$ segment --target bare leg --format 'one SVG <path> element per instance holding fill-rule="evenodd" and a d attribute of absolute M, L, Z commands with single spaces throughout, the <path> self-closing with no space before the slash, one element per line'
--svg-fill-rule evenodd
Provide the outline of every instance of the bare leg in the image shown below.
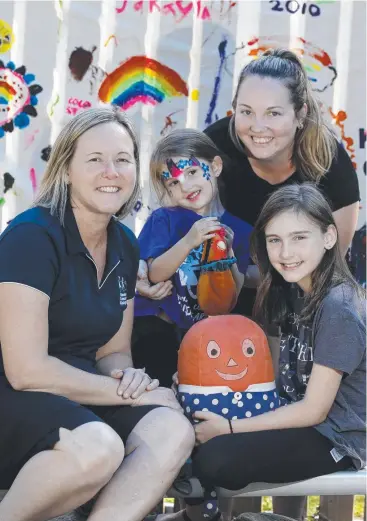
<path fill-rule="evenodd" d="M 124 448 L 120 437 L 108 426 L 100 422 L 90 422 L 71 431 L 64 429 L 60 429 L 60 439 L 52 450 L 41 452 L 29 460 L 19 473 L 10 489 L 0 504 L 0 519 L 8 521 L 44 521 L 74 509 L 94 496 L 110 479 L 121 463 L 124 456 Z"/>
<path fill-rule="evenodd" d="M 90 521 L 141 521 L 148 512 L 157 504 L 174 480 L 182 466 L 191 452 L 194 445 L 194 432 L 191 425 L 181 413 L 167 408 L 161 407 L 151 411 L 139 421 L 129 437 L 126 446 L 126 452 L 127 456 L 119 469 L 100 495 L 88 519 Z"/>

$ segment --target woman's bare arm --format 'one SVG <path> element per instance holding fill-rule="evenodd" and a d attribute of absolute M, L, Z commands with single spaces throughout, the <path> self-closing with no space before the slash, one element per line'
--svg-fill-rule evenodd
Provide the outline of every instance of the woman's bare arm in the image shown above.
<path fill-rule="evenodd" d="M 341 382 L 342 376 L 341 372 L 331 368 L 314 363 L 305 396 L 302 400 L 280 408 L 274 411 L 248 419 L 243 420 L 239 420 L 235 423 L 236 427 L 236 432 L 245 432 L 276 429 L 298 428 L 317 425 L 325 420 L 333 404 Z"/>
<path fill-rule="evenodd" d="M 48 354 L 48 315 L 49 299 L 47 295 L 31 287 L 15 283 L 0 283 L 0 340 L 6 376 L 14 389 L 22 391 L 33 391 L 46 392 L 66 397 L 79 403 L 99 405 L 127 405 L 133 403 L 132 398 L 124 399 L 117 394 L 119 380 L 106 376 L 91 374 L 73 367 Z"/>
<path fill-rule="evenodd" d="M 333 404 L 343 375 L 340 371 L 314 363 L 305 396 L 302 400 L 252 418 L 237 420 L 232 423 L 234 433 L 281 429 L 308 427 L 317 425 L 325 420 Z M 219 415 L 208 412 L 199 411 L 194 414 L 195 418 L 202 421 L 195 426 L 196 438 L 198 443 L 203 443 L 218 435 L 229 434 L 228 421 Z"/>

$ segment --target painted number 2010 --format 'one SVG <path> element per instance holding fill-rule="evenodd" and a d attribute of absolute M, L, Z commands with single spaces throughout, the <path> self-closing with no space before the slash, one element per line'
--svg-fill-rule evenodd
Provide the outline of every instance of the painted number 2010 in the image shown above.
<path fill-rule="evenodd" d="M 308 13 L 312 16 L 318 16 L 321 14 L 321 10 L 319 6 L 315 4 L 311 3 L 312 4 L 306 3 L 301 3 L 296 0 L 289 0 L 285 2 L 281 2 L 280 0 L 270 0 L 269 3 L 274 4 L 271 9 L 274 11 L 281 12 L 286 11 L 292 14 L 294 14 L 301 10 L 301 13 L 304 14 Z"/>

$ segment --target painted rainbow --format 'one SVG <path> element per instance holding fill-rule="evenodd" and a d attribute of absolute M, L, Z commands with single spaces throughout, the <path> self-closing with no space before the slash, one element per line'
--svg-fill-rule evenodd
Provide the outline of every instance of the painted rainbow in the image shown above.
<path fill-rule="evenodd" d="M 98 95 L 101 101 L 117 105 L 125 110 L 140 102 L 144 104 L 156 105 L 168 98 L 179 96 L 188 96 L 188 89 L 186 84 L 177 72 L 155 60 L 142 56 L 133 56 L 128 59 L 106 77 L 100 87 Z"/>

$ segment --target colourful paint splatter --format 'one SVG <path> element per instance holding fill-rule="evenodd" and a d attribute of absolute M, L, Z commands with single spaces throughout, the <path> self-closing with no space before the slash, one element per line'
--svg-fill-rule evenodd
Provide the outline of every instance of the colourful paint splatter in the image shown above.
<path fill-rule="evenodd" d="M 60 97 L 57 93 L 54 101 L 51 102 L 49 109 L 49 115 L 51 118 L 54 114 L 54 109 L 59 102 L 60 101 Z"/>
<path fill-rule="evenodd" d="M 143 56 L 134 56 L 124 62 L 110 74 L 109 73 L 101 85 L 98 93 L 100 100 L 106 103 L 111 103 L 119 106 L 125 110 L 140 102 L 145 104 L 156 105 L 163 102 L 166 98 L 170 98 L 183 95 L 188 97 L 188 89 L 186 84 L 182 78 L 172 69 L 153 59 Z"/>
<path fill-rule="evenodd" d="M 36 172 L 34 168 L 31 168 L 29 174 L 32 187 L 33 191 L 34 196 L 35 195 L 37 188 Z"/>
<path fill-rule="evenodd" d="M 11 188 L 12 190 L 15 181 L 14 177 L 8 172 L 5 172 L 3 175 L 3 180 L 4 188 L 3 193 L 6 194 Z"/>
<path fill-rule="evenodd" d="M 209 109 L 205 120 L 205 124 L 208 125 L 212 123 L 212 119 L 219 93 L 221 78 L 226 58 L 226 48 L 228 41 L 225 37 L 220 43 L 218 47 L 219 57 L 219 65 L 217 74 L 215 78 L 213 91 L 209 106 Z"/>
<path fill-rule="evenodd" d="M 77 81 L 81 81 L 84 77 L 89 68 L 92 63 L 93 59 L 93 53 L 97 48 L 95 45 L 90 52 L 82 47 L 77 47 L 71 54 L 69 58 L 69 69 L 73 77 Z"/>
<path fill-rule="evenodd" d="M 149 213 L 152 211 L 152 207 L 151 209 L 150 206 L 143 204 L 144 203 L 140 200 L 138 200 L 130 213 L 131 216 L 135 216 L 136 213 L 140 212 L 143 208 L 147 209 Z"/>
<path fill-rule="evenodd" d="M 174 121 L 171 117 L 179 112 L 182 112 L 182 110 L 178 110 L 180 111 L 176 111 L 169 114 L 165 117 L 165 124 L 160 133 L 162 136 L 169 132 L 169 130 L 173 129 L 177 124 L 177 121 Z"/>
<path fill-rule="evenodd" d="M 357 166 L 355 160 L 355 153 L 354 142 L 353 138 L 346 135 L 345 130 L 344 122 L 347 118 L 347 115 L 345 111 L 338 111 L 335 115 L 330 107 L 329 108 L 329 112 L 335 125 L 340 128 L 341 134 L 341 139 L 344 144 L 347 151 L 348 151 L 354 167 L 356 170 Z"/>
<path fill-rule="evenodd" d="M 104 42 L 104 47 L 107 47 L 108 45 L 111 40 L 115 40 L 114 41 L 116 48 L 118 44 L 116 36 L 113 34 L 111 34 L 107 39 L 105 43 Z"/>
<path fill-rule="evenodd" d="M 17 68 L 13 62 L 8 62 L 6 66 L 1 60 L 0 63 L 0 138 L 4 136 L 6 132 L 13 132 L 15 126 L 21 129 L 27 127 L 30 123 L 29 115 L 33 117 L 37 116 L 37 112 L 35 108 L 38 102 L 37 96 L 43 89 L 39 84 L 32 84 L 35 79 L 34 75 L 26 72 L 26 66 L 21 66 Z"/>
<path fill-rule="evenodd" d="M 82 110 L 90 108 L 92 106 L 91 102 L 87 100 L 83 100 L 76 98 L 71 97 L 68 99 L 68 103 L 66 109 L 66 113 L 68 114 L 75 115 Z"/>
<path fill-rule="evenodd" d="M 41 152 L 41 159 L 46 162 L 48 161 L 51 153 L 51 145 L 48 145 L 48 146 L 42 149 Z"/>
<path fill-rule="evenodd" d="M 180 0 L 165 2 L 157 2 L 157 0 L 151 0 L 147 1 L 141 0 L 127 1 L 129 0 L 122 0 L 119 2 L 120 6 L 115 8 L 118 14 L 124 13 L 127 8 L 141 13 L 150 11 L 148 13 L 158 12 L 164 15 L 173 15 L 176 19 L 177 24 L 178 23 L 187 18 L 192 10 L 196 16 L 203 20 L 211 20 L 211 10 L 213 6 L 208 7 L 201 4 L 201 0 L 198 0 L 194 2 L 184 2 Z M 235 5 L 234 1 L 228 3 Z"/>
<path fill-rule="evenodd" d="M 11 48 L 14 42 L 14 35 L 12 29 L 8 23 L 3 20 L 0 20 L 0 53 L 4 53 L 8 52 Z"/>
<path fill-rule="evenodd" d="M 27 149 L 32 145 L 36 138 L 36 136 L 39 132 L 39 129 L 37 129 L 33 132 L 28 134 L 25 139 L 25 143 L 26 145 L 25 149 Z"/>
<path fill-rule="evenodd" d="M 299 44 L 290 49 L 301 57 L 313 90 L 317 92 L 323 92 L 328 88 L 333 85 L 337 77 L 337 72 L 328 53 L 302 38 L 297 38 Z M 270 48 L 275 48 L 279 47 L 288 48 L 289 46 L 286 36 L 263 36 L 254 38 L 246 43 L 243 47 L 250 58 L 257 58 L 266 50 Z"/>

